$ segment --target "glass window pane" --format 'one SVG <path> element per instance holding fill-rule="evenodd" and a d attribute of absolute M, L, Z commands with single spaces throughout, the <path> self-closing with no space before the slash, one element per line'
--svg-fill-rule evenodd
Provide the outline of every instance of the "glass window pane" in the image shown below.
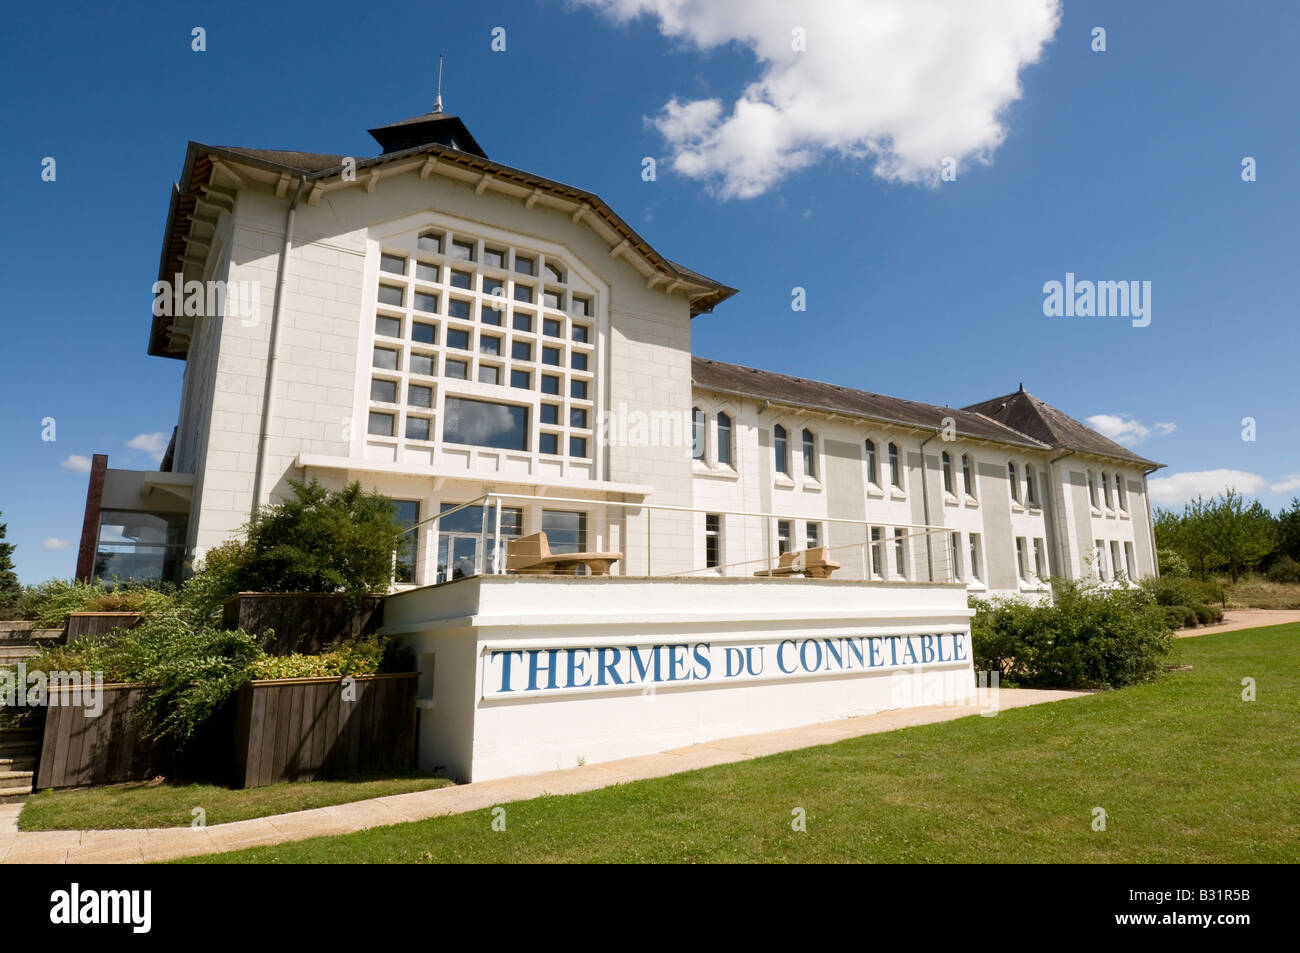
<path fill-rule="evenodd" d="M 469 332 L 465 330 L 450 328 L 446 332 L 446 339 L 447 347 L 462 350 L 469 350 Z"/>
<path fill-rule="evenodd" d="M 571 352 L 571 358 L 570 365 L 572 369 L 585 372 L 588 368 L 588 357 L 585 353 L 575 352 Z"/>
<path fill-rule="evenodd" d="M 432 388 L 425 385 L 409 384 L 407 394 L 407 403 L 413 406 L 428 408 L 432 407 Z"/>
<path fill-rule="evenodd" d="M 539 433 L 539 452 L 546 454 L 558 454 L 558 434 L 546 432 Z"/>
<path fill-rule="evenodd" d="M 581 343 L 587 343 L 589 339 L 589 332 L 586 326 L 574 323 L 571 327 L 571 337 L 574 342 Z"/>
<path fill-rule="evenodd" d="M 552 375 L 543 375 L 541 381 L 541 391 L 544 394 L 557 395 L 560 393 L 560 379 Z"/>
<path fill-rule="evenodd" d="M 395 381 L 372 379 L 370 398 L 373 400 L 388 403 L 396 403 L 397 385 Z"/>
<path fill-rule="evenodd" d="M 417 292 L 414 297 L 414 306 L 416 310 L 435 314 L 438 310 L 438 295 L 421 292 Z"/>
<path fill-rule="evenodd" d="M 425 344 L 432 344 L 436 343 L 436 327 L 431 324 L 423 322 L 413 322 L 411 338 L 413 342 Z"/>
<path fill-rule="evenodd" d="M 448 309 L 448 315 L 453 318 L 469 320 L 471 316 L 471 307 L 470 302 L 463 300 L 453 298 L 449 300 Z"/>
<path fill-rule="evenodd" d="M 546 307 L 558 310 L 562 309 L 562 292 L 557 291 L 550 289 L 545 289 L 543 296 L 543 303 Z"/>
<path fill-rule="evenodd" d="M 435 375 L 435 367 L 434 363 L 435 359 L 432 355 L 412 354 L 410 357 L 410 373 L 431 376 Z"/>
<path fill-rule="evenodd" d="M 571 436 L 569 444 L 570 447 L 569 452 L 570 457 L 583 458 L 587 458 L 587 441 L 585 437 Z"/>
<path fill-rule="evenodd" d="M 513 359 L 519 360 L 532 361 L 532 344 L 527 341 L 512 341 L 511 355 Z"/>
<path fill-rule="evenodd" d="M 453 240 L 451 250 L 451 257 L 456 260 L 471 261 L 475 260 L 475 253 L 476 243 L 467 241 L 457 240 Z"/>
<path fill-rule="evenodd" d="M 383 271 L 400 275 L 404 275 L 406 268 L 406 259 L 400 256 L 385 254 L 381 254 L 380 268 Z"/>
<path fill-rule="evenodd" d="M 561 362 L 560 355 L 560 349 L 555 347 L 542 347 L 542 362 L 548 365 L 559 366 Z"/>
<path fill-rule="evenodd" d="M 455 288 L 468 290 L 472 288 L 473 274 L 468 272 L 452 269 L 450 277 L 450 285 Z"/>
<path fill-rule="evenodd" d="M 540 423 L 553 425 L 558 424 L 558 417 L 559 405 L 542 403 L 540 407 Z"/>
<path fill-rule="evenodd" d="M 501 349 L 502 339 L 491 335 L 481 335 L 479 341 L 479 351 L 483 354 L 495 356 L 500 355 Z"/>
<path fill-rule="evenodd" d="M 378 299 L 379 303 L 399 307 L 403 305 L 404 297 L 404 288 L 381 284 L 378 290 Z"/>
<path fill-rule="evenodd" d="M 542 531 L 546 533 L 549 547 L 552 553 L 570 553 L 586 551 L 586 513 L 574 512 L 543 510 Z"/>
<path fill-rule="evenodd" d="M 444 442 L 513 450 L 527 450 L 528 412 L 524 407 L 447 396 L 443 416 L 443 438 Z"/>
<path fill-rule="evenodd" d="M 409 439 L 424 440 L 429 440 L 429 426 L 430 422 L 428 418 L 416 417 L 408 417 L 406 421 L 406 436 Z"/>
<path fill-rule="evenodd" d="M 372 435 L 385 436 L 393 436 L 394 414 L 382 413 L 372 411 L 369 414 L 368 429 L 368 433 Z"/>
<path fill-rule="evenodd" d="M 583 408 L 572 408 L 570 414 L 570 426 L 575 428 L 584 429 L 588 429 L 588 411 Z"/>
<path fill-rule="evenodd" d="M 401 320 L 396 318 L 381 315 L 376 317 L 375 324 L 375 334 L 388 337 L 401 337 Z"/>
<path fill-rule="evenodd" d="M 501 326 L 503 322 L 503 312 L 498 309 L 494 309 L 483 305 L 480 310 L 480 319 L 483 324 L 494 326 Z"/>
<path fill-rule="evenodd" d="M 373 366 L 382 369 L 396 370 L 398 365 L 398 352 L 392 349 L 375 347 L 373 351 Z"/>
<path fill-rule="evenodd" d="M 512 370 L 510 378 L 511 386 L 520 389 L 531 389 L 531 376 L 530 372 L 522 370 Z"/>
<path fill-rule="evenodd" d="M 530 286 L 525 284 L 515 283 L 513 299 L 520 302 L 531 303 L 534 301 L 534 289 Z"/>
<path fill-rule="evenodd" d="M 417 243 L 417 247 L 421 250 L 437 253 L 442 253 L 442 236 L 437 233 L 425 233 L 420 236 Z"/>
<path fill-rule="evenodd" d="M 533 321 L 532 316 L 526 313 L 522 313 L 516 312 L 513 319 L 513 328 L 517 330 L 531 333 L 533 329 Z"/>
<path fill-rule="evenodd" d="M 421 262 L 417 262 L 416 267 L 416 278 L 420 280 L 431 282 L 436 282 L 439 280 L 440 268 L 438 265 Z"/>
<path fill-rule="evenodd" d="M 552 337 L 562 337 L 562 325 L 560 321 L 553 319 L 543 319 L 543 334 Z"/>
<path fill-rule="evenodd" d="M 531 276 L 534 274 L 535 266 L 535 259 L 524 256 L 516 255 L 515 260 L 515 271 L 519 273 Z"/>
<path fill-rule="evenodd" d="M 587 381 L 573 380 L 570 386 L 570 397 L 578 399 L 587 399 L 588 393 Z"/>
<path fill-rule="evenodd" d="M 500 383 L 500 368 L 495 366 L 487 365 L 480 365 L 478 373 L 478 381 L 481 383 L 496 385 Z"/>
<path fill-rule="evenodd" d="M 574 295 L 572 299 L 574 313 L 583 316 L 590 316 L 592 312 L 592 304 L 589 298 Z"/>
<path fill-rule="evenodd" d="M 451 379 L 459 379 L 463 380 L 467 379 L 468 373 L 468 365 L 467 361 L 449 359 L 445 361 L 444 376 Z"/>
<path fill-rule="evenodd" d="M 564 282 L 564 272 L 557 266 L 548 261 L 545 265 L 545 272 L 548 279 L 560 283 Z"/>
<path fill-rule="evenodd" d="M 500 268 L 504 267 L 505 255 L 505 251 L 501 249 L 497 249 L 489 247 L 485 247 L 484 252 L 483 263 L 488 266 L 493 267 Z"/>

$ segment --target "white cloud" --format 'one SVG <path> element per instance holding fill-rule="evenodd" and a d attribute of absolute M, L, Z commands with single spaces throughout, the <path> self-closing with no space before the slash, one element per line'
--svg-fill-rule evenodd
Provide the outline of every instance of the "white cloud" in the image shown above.
<path fill-rule="evenodd" d="M 1086 422 L 1094 429 L 1105 436 L 1123 445 L 1134 447 L 1142 443 L 1153 433 L 1164 435 L 1174 432 L 1177 428 L 1176 424 L 1169 422 L 1158 422 L 1148 428 L 1135 418 L 1125 414 L 1100 414 L 1086 418 Z"/>
<path fill-rule="evenodd" d="M 92 462 L 90 458 L 86 456 L 77 454 L 71 454 L 66 459 L 61 462 L 60 466 L 64 468 L 77 472 L 90 472 L 92 466 Z"/>
<path fill-rule="evenodd" d="M 1059 0 L 826 0 L 801 6 L 782 0 L 576 0 L 622 22 L 645 15 L 655 18 L 662 34 L 705 51 L 732 43 L 753 53 L 759 74 L 729 106 L 720 98 L 682 100 L 674 96 L 651 121 L 668 142 L 675 171 L 708 182 L 722 199 L 752 197 L 766 192 L 788 174 L 829 155 L 872 160 L 875 174 L 891 182 L 935 184 L 945 157 L 957 159 L 959 173 L 971 161 L 987 163 L 1006 135 L 1003 110 L 1021 96 L 1020 70 L 1037 61 L 1060 22 Z M 794 50 L 795 29 L 803 30 L 805 50 Z"/>
<path fill-rule="evenodd" d="M 1291 477 L 1275 485 L 1260 475 L 1248 472 L 1228 469 L 1216 469 L 1172 474 L 1166 477 L 1150 479 L 1148 487 L 1152 501 L 1165 506 L 1180 505 L 1199 495 L 1207 499 L 1223 493 L 1228 488 L 1233 488 L 1245 496 L 1254 496 L 1270 492 L 1284 492 L 1289 481 L 1296 481 L 1295 486 L 1300 486 L 1300 477 Z"/>
<path fill-rule="evenodd" d="M 43 541 L 43 548 L 48 551 L 54 551 L 66 549 L 71 545 L 69 540 L 54 538 L 48 538 Z"/>
<path fill-rule="evenodd" d="M 1282 493 L 1300 490 L 1300 474 L 1293 474 L 1272 485 L 1271 489 L 1275 492 Z"/>
<path fill-rule="evenodd" d="M 169 440 L 168 436 L 160 431 L 155 433 L 140 434 L 127 441 L 126 446 L 130 448 L 146 452 L 157 461 L 161 461 Z"/>

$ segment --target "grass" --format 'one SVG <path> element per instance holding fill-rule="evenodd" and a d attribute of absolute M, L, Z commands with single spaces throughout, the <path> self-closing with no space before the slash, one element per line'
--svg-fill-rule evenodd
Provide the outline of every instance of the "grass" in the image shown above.
<path fill-rule="evenodd" d="M 382 777 L 364 777 L 350 780 L 286 783 L 242 790 L 213 785 L 147 782 L 58 791 L 48 790 L 37 793 L 27 801 L 18 820 L 20 830 L 29 831 L 191 826 L 195 807 L 204 808 L 206 825 L 237 821 L 444 786 L 450 781 L 426 776 L 407 775 Z"/>
<path fill-rule="evenodd" d="M 1273 582 L 1262 576 L 1247 576 L 1235 584 L 1224 578 L 1223 582 L 1227 590 L 1228 600 L 1232 605 L 1250 608 L 1275 609 L 1300 609 L 1300 583 L 1287 583 Z"/>
<path fill-rule="evenodd" d="M 828 745 L 574 795 L 546 797 L 505 805 L 506 830 L 494 832 L 489 810 L 189 860 L 197 863 L 478 862 L 1058 862 L 1117 863 L 1294 862 L 1300 859 L 1300 809 L 1295 786 L 1300 767 L 1300 625 L 1293 624 L 1179 640 L 1173 661 L 1193 669 L 1171 673 L 1159 682 L 1075 699 L 873 735 Z M 1242 700 L 1244 677 L 1255 678 L 1257 701 Z M 1106 831 L 1092 830 L 1093 810 L 1107 811 Z M 806 833 L 791 829 L 798 809 L 806 814 Z"/>

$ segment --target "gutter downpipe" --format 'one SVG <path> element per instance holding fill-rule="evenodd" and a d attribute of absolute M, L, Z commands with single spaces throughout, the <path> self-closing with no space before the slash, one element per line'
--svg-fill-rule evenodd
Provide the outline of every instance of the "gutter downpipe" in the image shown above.
<path fill-rule="evenodd" d="M 250 515 L 250 521 L 256 520 L 262 497 L 263 474 L 271 419 L 271 406 L 277 367 L 280 320 L 287 266 L 294 230 L 296 208 L 307 183 L 307 176 L 300 173 L 298 186 L 289 204 L 286 216 L 285 234 L 277 269 L 276 285 L 271 322 L 265 383 Z"/>
<path fill-rule="evenodd" d="M 1143 471 L 1143 494 L 1146 513 L 1152 560 L 1152 575 L 1159 579 L 1159 571 L 1158 558 L 1150 500 L 1148 486 L 1148 476 L 1161 467 L 1157 466 Z"/>
<path fill-rule="evenodd" d="M 929 442 L 942 433 L 942 429 L 936 431 L 920 444 L 920 453 L 922 488 L 924 521 L 927 527 L 932 527 L 928 491 L 928 472 L 925 460 L 925 447 Z M 928 529 L 925 535 L 928 578 L 930 582 L 934 582 L 932 546 L 932 534 Z"/>

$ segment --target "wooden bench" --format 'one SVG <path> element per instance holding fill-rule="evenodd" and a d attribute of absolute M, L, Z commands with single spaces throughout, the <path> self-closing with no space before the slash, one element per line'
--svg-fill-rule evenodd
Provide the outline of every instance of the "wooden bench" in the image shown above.
<path fill-rule="evenodd" d="M 586 566 L 593 576 L 608 576 L 611 565 L 621 559 L 623 554 L 614 552 L 592 552 L 551 554 L 545 532 L 541 532 L 509 541 L 507 548 L 507 572 L 522 574 L 543 574 L 576 575 L 581 567 Z"/>
<path fill-rule="evenodd" d="M 758 570 L 753 575 L 757 577 L 787 577 L 801 575 L 811 578 L 830 578 L 834 570 L 840 568 L 840 564 L 830 559 L 826 547 L 814 547 L 801 551 L 788 551 L 782 554 L 777 566 L 773 569 Z"/>

